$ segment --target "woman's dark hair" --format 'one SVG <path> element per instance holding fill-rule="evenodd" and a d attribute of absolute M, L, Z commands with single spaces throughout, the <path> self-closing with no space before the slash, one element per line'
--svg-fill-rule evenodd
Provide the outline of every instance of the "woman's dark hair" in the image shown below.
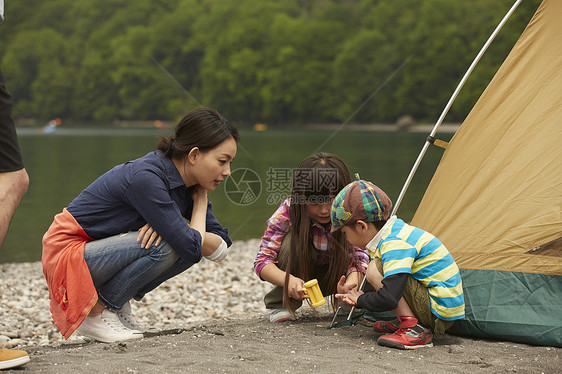
<path fill-rule="evenodd" d="M 291 225 L 290 250 L 286 270 L 285 285 L 283 293 L 283 303 L 288 310 L 294 313 L 294 309 L 289 300 L 288 290 L 289 274 L 297 276 L 307 282 L 311 271 L 310 266 L 309 249 L 313 244 L 311 232 L 311 221 L 307 208 L 307 203 L 313 204 L 327 202 L 331 202 L 334 196 L 342 189 L 351 182 L 350 174 L 345 164 L 338 156 L 328 153 L 316 153 L 304 159 L 294 174 L 292 191 L 289 212 Z M 324 280 L 329 286 L 329 290 L 324 290 L 325 294 L 337 293 L 337 284 L 341 276 L 345 274 L 350 265 L 352 248 L 345 238 L 341 230 L 331 233 L 331 242 L 332 250 L 327 272 Z M 334 307 L 338 300 L 333 298 Z"/>
<path fill-rule="evenodd" d="M 205 152 L 214 148 L 227 139 L 232 138 L 238 143 L 239 138 L 238 131 L 231 122 L 220 115 L 217 111 L 207 108 L 198 108 L 186 114 L 178 123 L 175 128 L 174 136 L 162 137 L 159 142 L 158 147 L 167 157 L 177 159 L 184 157 L 196 146 L 200 151 Z"/>

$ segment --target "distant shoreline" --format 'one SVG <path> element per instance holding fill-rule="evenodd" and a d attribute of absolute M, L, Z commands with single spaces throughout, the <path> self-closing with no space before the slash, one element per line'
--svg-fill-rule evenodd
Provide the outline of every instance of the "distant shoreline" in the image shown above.
<path fill-rule="evenodd" d="M 430 133 L 434 127 L 434 125 L 428 124 L 421 124 L 409 126 L 405 129 L 401 129 L 398 125 L 392 124 L 344 124 L 346 125 L 338 124 L 318 124 L 314 125 L 305 125 L 304 128 L 307 129 L 331 131 L 338 130 L 338 129 L 350 131 L 370 131 L 377 132 L 375 131 L 386 132 L 399 131 L 420 133 L 425 132 Z M 438 132 L 443 133 L 455 133 L 459 128 L 461 124 L 455 123 L 440 125 Z"/>
<path fill-rule="evenodd" d="M 173 131 L 173 124 L 168 124 L 164 127 L 160 128 L 154 127 L 153 122 L 147 123 L 143 123 L 136 121 L 130 125 L 102 124 L 97 123 L 64 126 L 64 124 L 56 130 L 56 135 L 77 136 L 85 136 L 95 135 L 99 136 L 124 135 L 131 135 L 142 136 L 158 134 L 166 135 Z M 359 132 L 363 131 L 374 132 L 430 133 L 433 129 L 434 125 L 430 124 L 419 124 L 402 128 L 394 124 L 309 124 L 305 125 L 286 125 L 272 126 L 262 132 L 270 132 L 289 130 L 338 131 L 346 131 Z M 18 136 L 48 136 L 54 134 L 46 134 L 42 132 L 43 125 L 31 124 L 18 124 L 16 128 Z M 439 125 L 438 133 L 455 133 L 459 128 L 461 124 L 455 123 Z M 242 126 L 243 131 L 253 131 Z"/>

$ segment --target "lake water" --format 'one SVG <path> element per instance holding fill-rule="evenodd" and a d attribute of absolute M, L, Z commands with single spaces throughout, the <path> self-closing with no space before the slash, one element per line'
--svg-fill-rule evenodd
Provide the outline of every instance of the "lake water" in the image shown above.
<path fill-rule="evenodd" d="M 290 182 L 288 177 L 304 158 L 317 151 L 336 153 L 345 161 L 352 174 L 358 172 L 362 179 L 371 180 L 380 187 L 395 201 L 429 133 L 353 131 L 340 131 L 335 136 L 333 131 L 295 130 L 271 130 L 260 132 L 242 131 L 237 156 L 232 164 L 233 176 L 209 195 L 215 215 L 224 226 L 228 227 L 233 239 L 259 238 L 263 233 L 266 221 L 276 209 L 281 199 L 290 193 Z M 100 175 L 116 165 L 144 155 L 156 147 L 157 131 L 150 129 L 61 129 L 55 134 L 42 134 L 36 129 L 19 129 L 19 140 L 31 184 L 14 217 L 1 251 L 0 263 L 38 261 L 41 257 L 41 239 L 55 216 L 86 187 Z M 398 216 L 410 221 L 442 154 L 442 149 L 430 147 L 398 211 Z M 168 135 L 173 130 L 158 130 L 161 135 Z M 449 140 L 452 134 L 444 134 L 440 139 Z"/>

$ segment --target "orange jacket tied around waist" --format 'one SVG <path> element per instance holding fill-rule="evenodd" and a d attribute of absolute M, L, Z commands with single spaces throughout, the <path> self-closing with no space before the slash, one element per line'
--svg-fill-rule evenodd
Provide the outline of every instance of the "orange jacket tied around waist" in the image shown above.
<path fill-rule="evenodd" d="M 64 337 L 67 340 L 83 321 L 97 301 L 97 292 L 95 288 L 87 265 L 84 258 L 85 243 L 94 240 L 89 237 L 69 212 L 65 208 L 62 213 L 56 215 L 53 222 L 43 238 L 43 245 L 42 264 L 44 273 L 49 291 L 50 309 L 54 323 Z"/>

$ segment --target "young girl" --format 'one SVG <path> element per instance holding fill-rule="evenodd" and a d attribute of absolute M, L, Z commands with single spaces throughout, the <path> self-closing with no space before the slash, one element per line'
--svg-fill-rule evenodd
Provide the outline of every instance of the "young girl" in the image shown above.
<path fill-rule="evenodd" d="M 214 217 L 207 196 L 207 191 L 213 191 L 230 173 L 230 164 L 237 152 L 238 131 L 230 122 L 211 109 L 199 108 L 187 114 L 176 126 L 174 136 L 160 139 L 158 150 L 138 159 L 116 166 L 93 182 L 56 217 L 43 239 L 43 269 L 48 285 L 52 316 L 55 324 L 66 339 L 76 330 L 82 335 L 105 342 L 142 338 L 142 329 L 131 316 L 130 299 L 140 300 L 164 281 L 179 274 L 199 261 L 202 255 L 211 260 L 220 261 L 226 257 L 227 247 L 232 244 L 227 232 Z"/>
<path fill-rule="evenodd" d="M 316 153 L 306 158 L 295 172 L 293 178 L 293 187 L 291 197 L 285 200 L 269 220 L 254 265 L 255 270 L 260 279 L 270 282 L 275 286 L 264 298 L 266 308 L 270 310 L 270 322 L 295 321 L 295 310 L 300 307 L 306 294 L 302 289 L 305 282 L 311 279 L 317 279 L 324 295 L 339 293 L 343 290 L 354 290 L 361 281 L 369 262 L 369 258 L 366 252 L 358 248 L 352 249 L 341 233 L 330 234 L 331 226 L 330 214 L 333 197 L 346 185 L 351 182 L 348 169 L 338 156 L 327 153 Z M 333 298 L 334 308 L 337 300 Z"/>

